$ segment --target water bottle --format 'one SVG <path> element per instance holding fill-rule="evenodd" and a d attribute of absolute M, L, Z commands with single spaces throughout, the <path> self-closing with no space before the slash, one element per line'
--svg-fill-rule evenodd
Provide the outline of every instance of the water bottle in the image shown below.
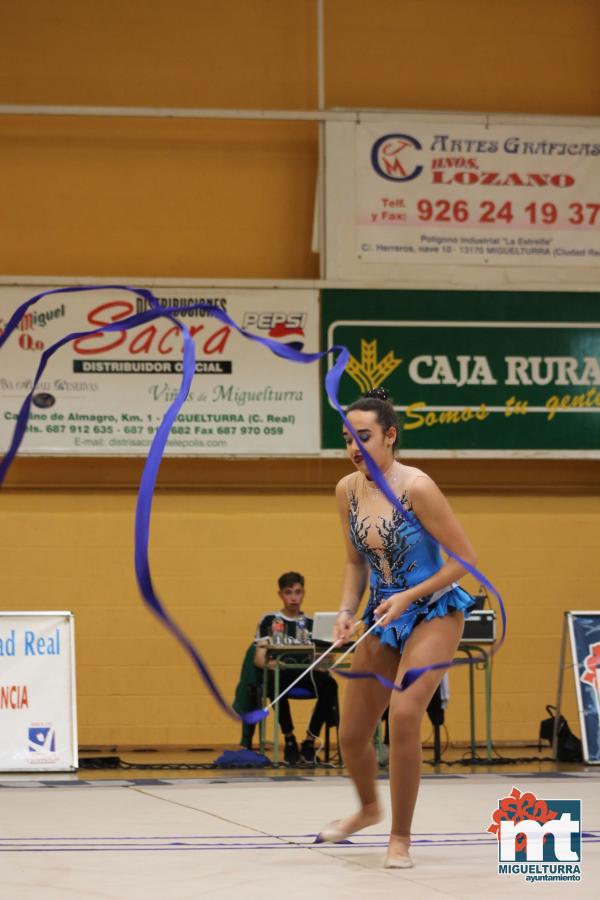
<path fill-rule="evenodd" d="M 272 643 L 275 645 L 281 645 L 284 641 L 284 632 L 285 628 L 283 620 L 278 616 L 273 619 L 272 625 Z"/>
<path fill-rule="evenodd" d="M 301 613 L 298 617 L 296 621 L 296 637 L 299 643 L 305 644 L 309 642 L 309 638 L 306 620 L 305 616 Z"/>

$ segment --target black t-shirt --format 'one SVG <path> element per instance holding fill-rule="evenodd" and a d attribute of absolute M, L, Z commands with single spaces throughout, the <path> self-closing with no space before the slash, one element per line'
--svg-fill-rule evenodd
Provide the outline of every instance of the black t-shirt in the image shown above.
<path fill-rule="evenodd" d="M 280 613 L 272 612 L 263 616 L 258 624 L 255 642 L 257 645 L 266 644 L 271 637 L 273 621 L 277 618 L 283 620 L 285 634 L 293 639 L 297 637 L 297 629 L 298 620 L 289 618 Z M 312 634 L 313 622 L 312 618 L 304 615 L 305 627 L 310 638 Z"/>

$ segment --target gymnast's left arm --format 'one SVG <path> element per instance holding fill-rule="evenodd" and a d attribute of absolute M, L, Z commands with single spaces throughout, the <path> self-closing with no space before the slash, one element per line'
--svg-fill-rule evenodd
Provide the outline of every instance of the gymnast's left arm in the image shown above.
<path fill-rule="evenodd" d="M 434 539 L 454 554 L 473 567 L 476 562 L 476 556 L 473 546 L 453 511 L 448 501 L 436 484 L 427 476 L 418 476 L 410 487 L 410 496 L 412 509 L 422 525 Z M 375 612 L 378 618 L 385 613 L 389 613 L 390 620 L 396 619 L 415 601 L 451 585 L 466 574 L 467 569 L 450 555 L 437 572 L 430 577 L 405 591 L 393 595 L 379 605 Z"/>

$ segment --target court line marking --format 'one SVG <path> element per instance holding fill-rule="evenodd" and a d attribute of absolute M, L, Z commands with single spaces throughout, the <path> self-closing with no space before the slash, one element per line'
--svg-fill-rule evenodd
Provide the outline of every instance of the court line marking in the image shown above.
<path fill-rule="evenodd" d="M 282 842 L 282 847 L 297 847 L 318 853 L 327 858 L 335 859 L 335 855 L 330 854 L 331 847 L 324 848 L 322 844 L 297 844 L 293 840 L 282 838 L 260 829 L 197 807 L 192 805 L 169 799 L 140 788 L 132 787 L 133 791 L 149 798 L 198 812 L 202 814 L 210 816 L 231 825 L 235 825 L 246 829 L 262 836 L 278 842 Z M 355 860 L 348 860 L 351 864 L 363 869 L 368 867 Z"/>
<path fill-rule="evenodd" d="M 171 846 L 149 845 L 145 846 L 127 845 L 83 846 L 24 846 L 0 847 L 0 853 L 49 853 L 72 852 L 85 853 L 108 852 L 181 852 L 189 851 L 202 852 L 211 852 L 224 851 L 237 853 L 241 851 L 280 850 L 314 850 L 325 856 L 331 855 L 322 851 L 322 845 L 287 843 L 278 842 L 274 844 L 267 844 L 252 846 L 223 846 L 219 845 L 209 846 L 195 846 L 175 845 Z M 347 850 L 357 848 L 386 849 L 388 841 L 377 844 L 347 844 L 331 845 L 330 850 Z M 420 849 L 424 846 L 437 847 L 473 847 L 482 846 L 482 842 L 457 842 L 445 844 L 415 845 Z M 370 868 L 346 857 L 345 861 L 354 863 L 362 868 Z M 595 843 L 600 843 L 600 838 L 585 841 L 586 844 Z"/>
<path fill-rule="evenodd" d="M 37 852 L 72 851 L 149 850 L 237 850 L 288 849 L 322 849 L 333 850 L 363 848 L 379 849 L 387 846 L 388 835 L 365 835 L 358 839 L 328 845 L 327 849 L 314 845 L 315 834 L 295 835 L 265 835 L 261 838 L 254 835 L 215 835 L 148 837 L 81 837 L 67 838 L 57 837 L 41 838 L 29 837 L 0 839 L 0 852 L 32 851 Z M 425 848 L 481 846 L 496 845 L 497 838 L 477 832 L 437 834 L 433 836 L 414 836 L 413 847 Z M 586 831 L 581 835 L 584 843 L 600 843 L 600 830 Z"/>

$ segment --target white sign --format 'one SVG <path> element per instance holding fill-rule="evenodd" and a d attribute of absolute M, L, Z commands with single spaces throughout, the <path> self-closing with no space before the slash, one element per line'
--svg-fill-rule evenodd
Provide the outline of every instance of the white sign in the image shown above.
<path fill-rule="evenodd" d="M 0 771 L 67 771 L 78 767 L 73 619 L 71 612 L 0 612 Z"/>
<path fill-rule="evenodd" d="M 591 611 L 570 611 L 565 615 L 569 630 L 573 668 L 581 729 L 583 756 L 585 763 L 600 765 L 600 610 Z"/>
<path fill-rule="evenodd" d="M 584 125 L 511 123 L 490 121 L 489 117 L 412 116 L 393 115 L 357 124 L 331 122 L 327 124 L 327 177 L 328 277 L 376 277 L 378 265 L 399 272 L 408 265 L 597 267 L 600 263 L 600 120 Z"/>
<path fill-rule="evenodd" d="M 170 402 L 175 398 L 182 375 L 182 339 L 173 322 L 162 318 L 130 330 L 113 331 L 78 339 L 60 349 L 51 359 L 34 397 L 22 452 L 103 455 L 145 455 Z M 319 452 L 319 364 L 301 365 L 282 359 L 254 341 L 248 340 L 205 310 L 181 311 L 180 318 L 188 327 L 196 344 L 196 375 L 190 393 L 173 428 L 166 452 L 171 455 L 255 455 L 310 454 Z M 61 337 L 76 331 L 88 331 L 147 310 L 146 300 L 124 290 L 96 290 L 88 292 L 50 295 L 34 305 L 0 352 L 0 451 L 8 448 L 18 411 L 30 388 L 42 351 Z M 235 322 L 252 333 L 313 353 L 318 347 L 318 292 L 306 290 L 208 290 L 164 287 L 152 289 L 163 306 L 180 307 L 200 302 L 225 310 Z M 0 287 L 0 331 L 18 306 L 42 289 Z"/>

